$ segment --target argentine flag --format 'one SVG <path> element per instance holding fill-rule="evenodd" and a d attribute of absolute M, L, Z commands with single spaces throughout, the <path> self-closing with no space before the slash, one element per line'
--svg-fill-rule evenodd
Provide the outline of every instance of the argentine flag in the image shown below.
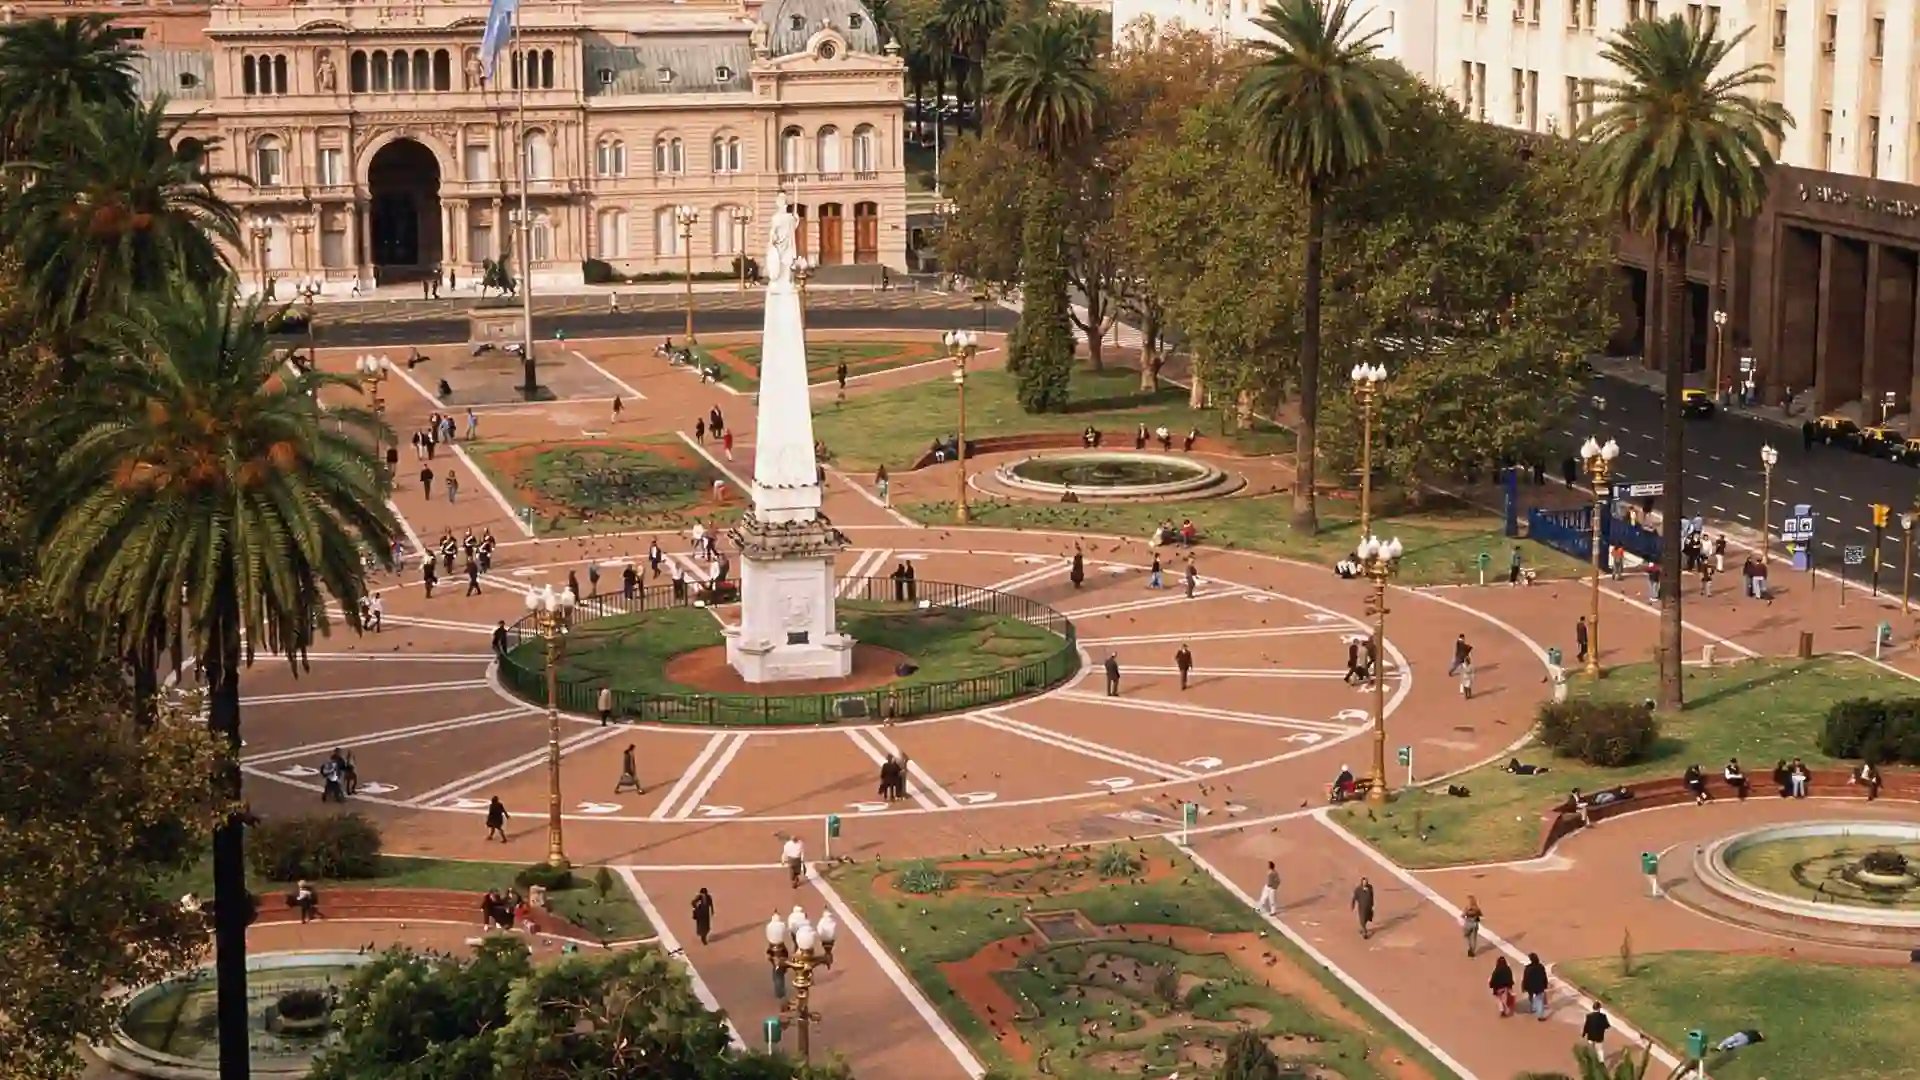
<path fill-rule="evenodd" d="M 498 57 L 511 37 L 519 0 L 491 0 L 481 48 L 482 75 L 485 80 L 492 82 Z"/>

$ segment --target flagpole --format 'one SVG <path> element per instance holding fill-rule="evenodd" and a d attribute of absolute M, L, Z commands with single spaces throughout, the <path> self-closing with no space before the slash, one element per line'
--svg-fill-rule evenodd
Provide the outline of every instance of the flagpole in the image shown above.
<path fill-rule="evenodd" d="M 533 74 L 527 53 L 519 47 L 521 43 L 520 4 L 515 3 L 513 11 L 514 70 L 516 74 L 516 137 L 519 166 L 519 218 L 518 229 L 521 294 L 523 322 L 523 363 L 525 367 L 524 394 L 530 401 L 536 396 L 538 384 L 534 348 L 531 259 L 531 223 L 528 192 L 530 165 L 530 150 L 526 138 L 526 101 L 527 87 Z"/>

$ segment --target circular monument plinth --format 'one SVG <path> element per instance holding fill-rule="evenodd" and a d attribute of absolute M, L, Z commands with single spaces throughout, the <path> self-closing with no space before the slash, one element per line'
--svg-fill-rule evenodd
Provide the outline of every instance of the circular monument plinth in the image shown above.
<path fill-rule="evenodd" d="M 1760 828 L 1726 837 L 1698 849 L 1691 863 L 1692 879 L 1674 897 L 1713 916 L 1768 933 L 1789 935 L 1830 944 L 1908 952 L 1920 944 L 1920 822 L 1818 821 Z"/>
<path fill-rule="evenodd" d="M 1064 501 L 1070 494 L 1075 500 L 1088 502 L 1172 500 L 1221 496 L 1240 489 L 1246 481 L 1202 459 L 1146 452 L 1116 451 L 1078 451 L 1027 456 L 1001 465 L 992 473 L 995 481 L 1012 493 L 1052 501 Z"/>
<path fill-rule="evenodd" d="M 853 669 L 847 677 L 784 681 L 771 685 L 771 692 L 782 694 L 835 694 L 880 689 L 898 680 L 900 667 L 913 661 L 906 653 L 876 645 L 857 643 L 853 649 Z M 699 692 L 722 694 L 753 694 L 770 692 L 768 684 L 751 684 L 729 663 L 725 644 L 696 649 L 673 657 L 663 666 L 664 677 L 673 683 Z"/>

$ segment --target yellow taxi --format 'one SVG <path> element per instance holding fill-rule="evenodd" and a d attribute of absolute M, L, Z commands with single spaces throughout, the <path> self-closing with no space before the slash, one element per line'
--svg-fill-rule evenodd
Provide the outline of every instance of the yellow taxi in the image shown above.
<path fill-rule="evenodd" d="M 1891 428 L 1875 426 L 1860 430 L 1855 438 L 1854 448 L 1859 452 L 1873 456 L 1891 459 L 1896 458 L 1903 449 L 1906 441 L 1903 435 Z"/>
<path fill-rule="evenodd" d="M 1910 465 L 1920 466 L 1920 438 L 1910 438 L 1905 441 L 1899 452 L 1897 460 Z"/>
<path fill-rule="evenodd" d="M 1836 415 L 1824 415 L 1817 418 L 1814 422 L 1815 437 L 1821 442 L 1833 445 L 1851 446 L 1860 429 L 1855 422 L 1845 417 Z"/>
<path fill-rule="evenodd" d="M 1699 389 L 1687 389 L 1682 391 L 1681 408 L 1683 416 L 1693 418 L 1709 418 L 1716 414 L 1717 408 L 1716 402 L 1709 392 Z"/>

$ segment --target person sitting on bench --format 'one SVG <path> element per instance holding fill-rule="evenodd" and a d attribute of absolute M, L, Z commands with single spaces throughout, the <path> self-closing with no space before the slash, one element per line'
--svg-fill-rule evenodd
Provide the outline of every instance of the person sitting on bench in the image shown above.
<path fill-rule="evenodd" d="M 1723 779 L 1736 793 L 1737 799 L 1744 800 L 1748 794 L 1748 781 L 1741 766 L 1736 758 L 1731 758 L 1723 770 Z"/>
<path fill-rule="evenodd" d="M 321 916 L 318 910 L 318 894 L 307 880 L 300 880 L 293 891 L 287 897 L 288 906 L 297 908 L 303 925 Z"/>
<path fill-rule="evenodd" d="M 1683 775 L 1683 781 L 1689 793 L 1693 795 L 1696 805 L 1703 805 L 1711 799 L 1704 776 L 1703 770 L 1696 764 L 1690 764 L 1686 769 Z"/>
<path fill-rule="evenodd" d="M 1868 801 L 1872 801 L 1876 799 L 1882 785 L 1882 778 L 1876 766 L 1870 761 L 1863 761 L 1850 779 L 1850 783 L 1866 787 Z"/>

